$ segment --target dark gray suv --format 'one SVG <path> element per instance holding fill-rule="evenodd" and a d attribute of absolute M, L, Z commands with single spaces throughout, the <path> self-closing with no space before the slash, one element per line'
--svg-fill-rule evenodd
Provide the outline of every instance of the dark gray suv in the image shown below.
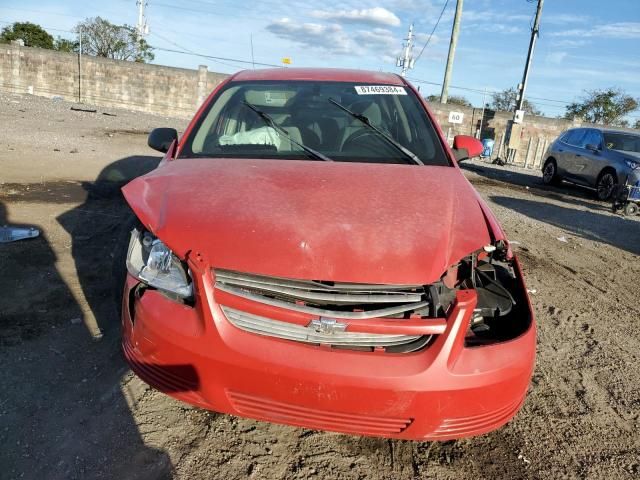
<path fill-rule="evenodd" d="M 548 184 L 558 184 L 563 180 L 596 189 L 598 199 L 605 200 L 610 198 L 618 186 L 628 182 L 634 185 L 640 185 L 640 135 L 631 132 L 591 128 L 574 128 L 563 133 L 551 144 L 545 155 L 546 160 L 543 165 L 543 183 Z"/>

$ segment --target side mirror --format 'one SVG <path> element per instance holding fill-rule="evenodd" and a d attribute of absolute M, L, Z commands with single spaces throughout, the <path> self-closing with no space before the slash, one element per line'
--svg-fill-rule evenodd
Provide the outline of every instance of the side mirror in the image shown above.
<path fill-rule="evenodd" d="M 595 152 L 599 151 L 600 149 L 597 145 L 593 144 L 588 144 L 584 147 L 588 150 Z"/>
<path fill-rule="evenodd" d="M 474 137 L 466 135 L 458 135 L 454 137 L 453 150 L 456 160 L 460 161 L 479 156 L 482 154 L 484 148 L 482 143 Z"/>
<path fill-rule="evenodd" d="M 168 151 L 172 143 L 177 140 L 178 136 L 176 129 L 172 128 L 157 128 L 152 130 L 148 138 L 148 146 L 155 150 L 165 153 Z"/>

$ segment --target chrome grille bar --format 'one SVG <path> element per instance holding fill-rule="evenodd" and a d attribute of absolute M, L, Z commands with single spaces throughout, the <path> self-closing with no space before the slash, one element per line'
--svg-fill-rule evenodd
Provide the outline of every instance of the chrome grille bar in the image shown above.
<path fill-rule="evenodd" d="M 420 285 L 390 285 L 308 281 L 241 273 L 225 270 L 215 270 L 216 288 L 234 295 L 265 304 L 320 316 L 348 319 L 366 319 L 396 315 L 415 310 L 423 309 L 429 306 L 429 302 L 425 301 L 425 288 Z M 344 308 L 352 305 L 353 309 Z"/>
<path fill-rule="evenodd" d="M 235 326 L 246 331 L 267 336 L 308 343 L 319 344 L 328 344 L 336 346 L 367 347 L 386 347 L 403 345 L 417 340 L 421 336 L 375 334 L 351 332 L 322 333 L 306 326 L 275 320 L 241 311 L 225 306 L 221 306 L 223 312 L 228 320 Z"/>
<path fill-rule="evenodd" d="M 335 318 L 346 319 L 367 319 L 384 317 L 394 315 L 413 310 L 421 309 L 428 306 L 430 302 L 418 302 L 380 309 L 363 311 L 348 311 L 332 310 L 313 307 L 306 305 L 302 305 L 291 302 L 283 301 L 259 295 L 250 293 L 245 290 L 229 287 L 216 283 L 216 287 L 221 290 L 244 298 L 265 304 L 310 314 Z"/>

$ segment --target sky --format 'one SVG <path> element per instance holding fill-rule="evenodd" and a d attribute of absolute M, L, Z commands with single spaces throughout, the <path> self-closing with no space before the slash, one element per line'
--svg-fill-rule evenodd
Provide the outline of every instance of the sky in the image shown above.
<path fill-rule="evenodd" d="M 426 95 L 440 93 L 445 67 L 456 0 L 449 0 L 439 22 L 446 0 L 350 0 L 313 2 L 300 0 L 148 0 L 145 12 L 149 29 L 147 41 L 156 48 L 154 63 L 186 68 L 207 65 L 210 71 L 229 73 L 252 67 L 251 63 L 207 59 L 193 53 L 252 62 L 260 63 L 280 65 L 283 58 L 289 57 L 295 67 L 336 67 L 391 71 L 400 71 L 394 64 L 410 24 L 414 24 L 417 44 L 412 53 L 417 56 L 436 26 L 435 31 L 423 53 L 407 76 Z M 526 97 L 548 116 L 562 115 L 566 104 L 581 98 L 586 90 L 617 87 L 640 99 L 640 0 L 546 0 L 541 18 L 540 33 L 533 61 Z M 536 4 L 528 0 L 465 0 L 449 95 L 463 95 L 477 107 L 489 99 L 491 92 L 517 86 L 522 77 Z M 15 21 L 29 21 L 40 24 L 54 36 L 73 37 L 68 31 L 86 17 L 101 16 L 115 23 L 135 25 L 137 19 L 136 0 L 109 0 L 98 2 L 73 0 L 0 0 L 0 27 Z M 628 117 L 633 122 L 640 117 L 640 110 Z M 169 52 L 165 50 L 178 50 L 192 54 Z"/>

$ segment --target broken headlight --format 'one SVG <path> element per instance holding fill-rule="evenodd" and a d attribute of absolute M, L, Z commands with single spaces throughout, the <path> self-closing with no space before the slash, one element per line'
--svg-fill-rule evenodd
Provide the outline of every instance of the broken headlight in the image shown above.
<path fill-rule="evenodd" d="M 450 268 L 443 278 L 443 282 L 450 288 L 465 290 L 475 290 L 477 297 L 477 304 L 472 317 L 465 340 L 466 346 L 479 346 L 512 339 L 525 332 L 532 320 L 521 275 L 514 258 L 507 254 L 508 247 L 505 242 L 499 241 L 492 245 L 488 245 L 466 257 Z"/>
<path fill-rule="evenodd" d="M 160 240 L 148 232 L 142 233 L 134 228 L 131 235 L 126 264 L 129 273 L 147 285 L 182 298 L 192 297 L 193 290 L 192 283 L 183 262 Z"/>

